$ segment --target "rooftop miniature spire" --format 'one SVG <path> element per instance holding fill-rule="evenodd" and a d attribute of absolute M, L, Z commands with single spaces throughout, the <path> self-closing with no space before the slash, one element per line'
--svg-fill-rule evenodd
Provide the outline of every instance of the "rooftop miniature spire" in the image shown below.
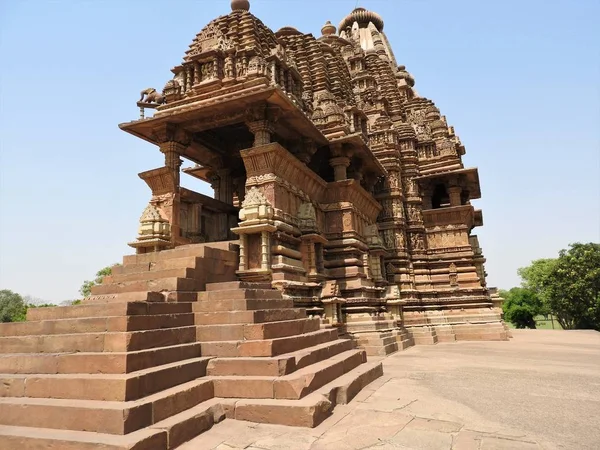
<path fill-rule="evenodd" d="M 342 20 L 338 27 L 339 36 L 344 39 L 349 39 L 359 43 L 363 50 L 369 54 L 377 54 L 383 59 L 388 61 L 395 72 L 397 65 L 392 49 L 384 31 L 384 23 L 383 18 L 378 14 L 360 7 L 355 9 Z"/>
<path fill-rule="evenodd" d="M 327 21 L 326 23 L 321 30 L 323 36 L 325 36 L 332 35 L 336 33 L 336 27 L 330 22 L 332 21 Z"/>
<path fill-rule="evenodd" d="M 232 0 L 231 3 L 231 7 L 232 11 L 238 11 L 240 10 L 245 11 L 249 11 L 250 8 L 250 4 L 249 0 Z"/>

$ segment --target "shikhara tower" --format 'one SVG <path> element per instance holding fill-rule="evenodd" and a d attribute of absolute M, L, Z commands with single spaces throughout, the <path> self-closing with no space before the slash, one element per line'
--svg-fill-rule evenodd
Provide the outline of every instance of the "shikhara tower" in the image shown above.
<path fill-rule="evenodd" d="M 165 165 L 139 174 L 153 192 L 140 220 L 138 238 L 129 244 L 136 249 L 78 306 L 29 309 L 27 323 L 0 324 L 0 448 L 53 448 L 173 449 L 225 418 L 311 427 L 326 419 L 336 404 L 348 402 L 366 385 L 382 374 L 382 362 L 368 362 L 365 355 L 386 354 L 411 345 L 466 339 L 507 339 L 507 332 L 485 282 L 484 259 L 472 229 L 482 224 L 482 214 L 470 204 L 481 195 L 477 170 L 462 167 L 463 146 L 434 103 L 416 94 L 413 77 L 396 62 L 380 16 L 358 7 L 336 27 L 327 22 L 319 39 L 288 26 L 274 33 L 250 12 L 248 0 L 233 0 L 231 13 L 211 21 L 195 38 L 163 90 L 145 89 L 139 104 L 142 118 L 121 125 L 122 129 L 158 147 L 164 155 Z M 211 183 L 214 199 L 181 186 L 180 176 L 192 176 Z M 147 108 L 156 109 L 153 117 L 144 117 Z M 194 163 L 182 171 L 183 159 Z"/>

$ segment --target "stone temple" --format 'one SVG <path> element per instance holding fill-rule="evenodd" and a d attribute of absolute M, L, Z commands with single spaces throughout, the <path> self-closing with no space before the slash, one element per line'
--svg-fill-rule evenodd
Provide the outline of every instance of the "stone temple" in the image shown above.
<path fill-rule="evenodd" d="M 152 192 L 140 221 L 137 238 L 128 244 L 135 249 L 80 306 L 30 309 L 27 323 L 0 324 L 0 448 L 121 449 L 173 449 L 224 419 L 313 427 L 325 419 L 336 405 L 350 401 L 360 389 L 382 374 L 380 362 L 367 362 L 367 355 L 385 355 L 410 346 L 460 340 L 507 340 L 507 331 L 485 280 L 484 257 L 472 229 L 483 224 L 482 213 L 470 203 L 481 196 L 477 169 L 463 167 L 464 146 L 433 102 L 416 94 L 413 76 L 396 60 L 379 15 L 358 7 L 336 27 L 328 22 L 318 38 L 286 26 L 275 33 L 251 13 L 248 0 L 233 0 L 231 13 L 213 20 L 197 34 L 162 91 L 145 89 L 139 103 L 141 119 L 121 124 L 121 129 L 157 147 L 164 155 L 164 166 L 138 174 Z M 180 186 L 181 177 L 193 177 L 211 183 L 214 198 Z"/>

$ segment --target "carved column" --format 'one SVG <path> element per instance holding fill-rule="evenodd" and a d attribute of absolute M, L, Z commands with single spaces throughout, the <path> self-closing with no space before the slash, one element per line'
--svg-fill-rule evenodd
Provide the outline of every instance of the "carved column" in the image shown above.
<path fill-rule="evenodd" d="M 264 229 L 261 233 L 261 269 L 264 271 L 268 271 L 270 268 L 270 233 Z"/>
<path fill-rule="evenodd" d="M 433 208 L 432 201 L 433 190 L 428 186 L 422 190 L 422 198 L 423 210 L 429 210 Z"/>
<path fill-rule="evenodd" d="M 450 205 L 453 207 L 462 205 L 461 204 L 461 198 L 462 188 L 459 186 L 452 186 L 448 188 L 448 192 L 450 199 Z"/>
<path fill-rule="evenodd" d="M 330 158 L 329 162 L 331 166 L 334 170 L 334 181 L 342 181 L 347 179 L 347 169 L 350 164 L 350 158 L 343 156 L 338 157 Z"/>
<path fill-rule="evenodd" d="M 183 151 L 185 146 L 175 141 L 167 141 L 159 145 L 160 151 L 164 154 L 165 160 L 165 165 L 170 171 L 173 181 L 172 204 L 170 214 L 171 238 L 174 246 L 177 245 L 177 240 L 181 235 L 180 212 L 180 201 L 179 197 L 180 181 L 180 169 L 182 162 L 180 155 Z"/>
<path fill-rule="evenodd" d="M 223 169 L 218 171 L 219 185 L 219 195 L 217 199 L 225 203 L 232 205 L 233 203 L 234 187 L 233 180 L 230 169 Z"/>
<path fill-rule="evenodd" d="M 262 281 L 271 280 L 271 234 L 278 229 L 273 224 L 273 209 L 266 198 L 258 188 L 253 187 L 248 191 L 240 212 L 240 226 L 231 230 L 240 236 L 241 247 L 240 252 L 240 268 L 237 273 L 242 281 Z"/>
<path fill-rule="evenodd" d="M 210 171 L 209 177 L 211 188 L 213 189 L 214 193 L 214 198 L 218 200 L 221 196 L 221 180 L 217 173 L 211 172 Z"/>
<path fill-rule="evenodd" d="M 159 144 L 160 151 L 164 154 L 165 160 L 165 166 L 171 169 L 176 182 L 176 186 L 179 187 L 180 175 L 180 169 L 182 162 L 180 156 L 183 152 L 185 148 L 184 144 L 174 141 L 170 141 Z"/>
<path fill-rule="evenodd" d="M 201 68 L 199 63 L 195 62 L 194 64 L 193 79 L 193 84 L 196 85 L 200 84 L 201 80 Z"/>
<path fill-rule="evenodd" d="M 247 247 L 247 235 L 243 234 L 240 237 L 239 263 L 239 271 L 243 272 L 247 270 L 247 259 L 246 255 Z"/>

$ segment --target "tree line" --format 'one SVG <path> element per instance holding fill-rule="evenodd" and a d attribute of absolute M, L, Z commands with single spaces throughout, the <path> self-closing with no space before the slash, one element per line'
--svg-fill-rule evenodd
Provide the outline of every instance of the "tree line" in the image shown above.
<path fill-rule="evenodd" d="M 500 295 L 505 299 L 503 305 L 504 318 L 518 328 L 536 328 L 535 316 L 552 314 L 563 329 L 591 329 L 600 331 L 600 244 L 592 243 L 576 243 L 560 251 L 557 258 L 535 260 L 528 266 L 517 270 L 522 282 L 520 287 L 500 291 Z"/>

